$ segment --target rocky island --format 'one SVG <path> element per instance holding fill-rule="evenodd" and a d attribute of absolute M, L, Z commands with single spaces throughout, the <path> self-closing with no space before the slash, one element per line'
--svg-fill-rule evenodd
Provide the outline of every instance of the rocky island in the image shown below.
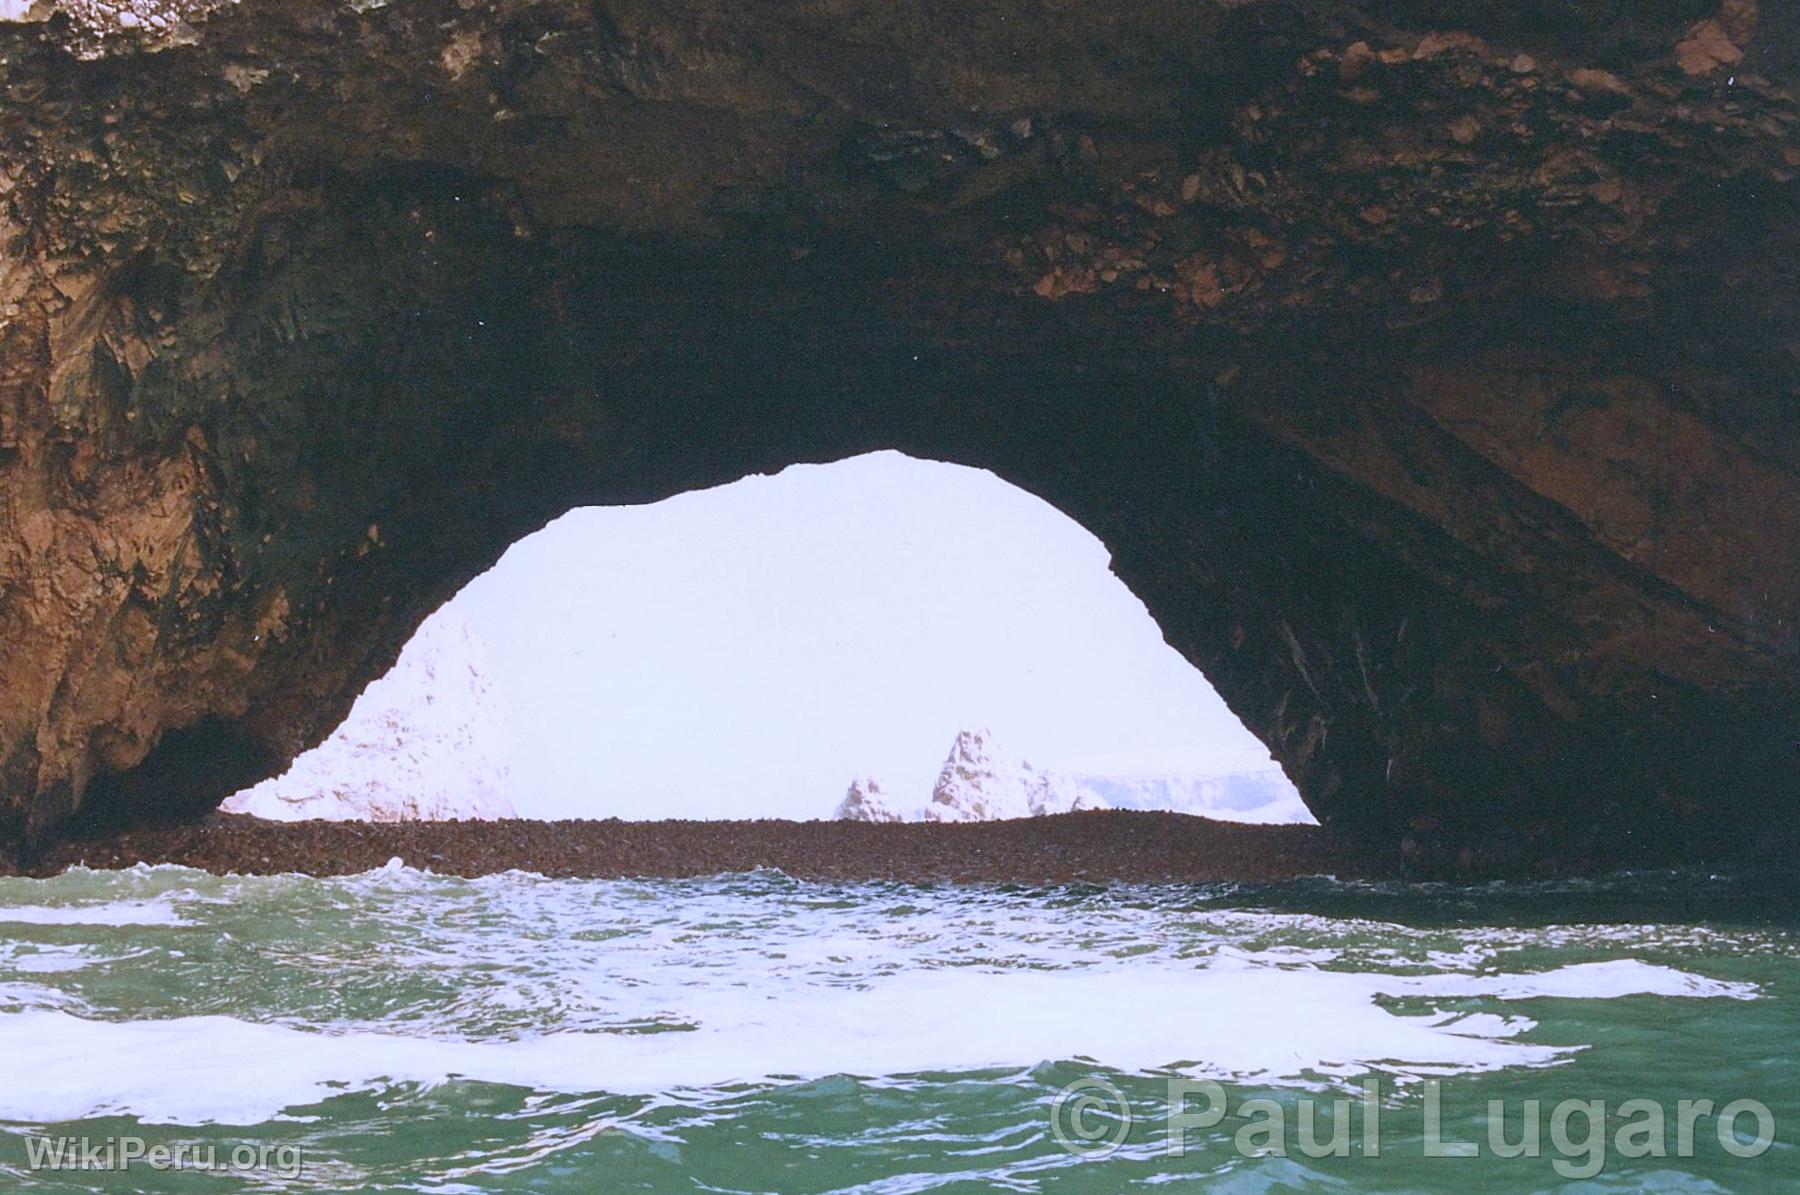
<path fill-rule="evenodd" d="M 1628 6 L 1293 0 L 935 6 L 625 1 L 9 0 L 0 12 L 0 843 L 46 850 L 75 832 L 188 824 L 325 738 L 431 611 L 521 535 L 577 504 L 641 502 L 763 470 L 883 448 L 993 469 L 1091 528 L 1163 629 L 1276 757 L 1330 834 L 1426 869 L 1497 871 L 1786 856 L 1800 753 L 1800 219 L 1800 11 L 1754 0 L 1648 0 Z"/>
<path fill-rule="evenodd" d="M 1108 807 L 1105 801 L 1077 789 L 1070 778 L 1054 771 L 1036 769 L 1026 760 L 1014 760 L 998 746 L 990 729 L 983 727 L 959 731 L 926 803 L 916 810 L 898 807 L 873 778 L 855 779 L 835 813 L 837 819 L 883 823 L 903 821 L 946 822 L 978 822 L 1048 816 Z"/>

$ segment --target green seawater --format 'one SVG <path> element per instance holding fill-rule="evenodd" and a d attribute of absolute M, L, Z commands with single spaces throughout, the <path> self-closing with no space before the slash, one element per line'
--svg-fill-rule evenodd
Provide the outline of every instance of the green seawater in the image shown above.
<path fill-rule="evenodd" d="M 1013 887 L 813 884 L 765 873 L 683 881 L 563 881 L 515 873 L 471 881 L 393 868 L 344 879 L 226 877 L 169 867 L 0 882 L 0 1191 L 860 1192 L 1267 1192 L 1800 1191 L 1800 913 L 1776 883 L 1693 875 L 1631 875 L 1574 884 L 1406 887 L 1314 880 L 1273 886 Z M 1511 1144 L 1536 1120 L 1538 1148 L 1503 1158 L 1490 1138 L 1490 1100 Z M 1716 1111 L 1734 1103 L 1738 1114 L 1721 1139 Z M 1431 1156 L 1460 1142 L 1476 1156 Z"/>

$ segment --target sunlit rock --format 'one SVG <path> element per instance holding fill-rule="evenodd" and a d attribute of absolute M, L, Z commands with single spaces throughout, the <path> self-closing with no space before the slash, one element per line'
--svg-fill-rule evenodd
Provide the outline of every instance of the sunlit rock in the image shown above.
<path fill-rule="evenodd" d="M 1032 816 L 1029 789 L 1021 768 L 1012 764 L 994 743 L 992 733 L 983 727 L 959 732 L 921 817 L 929 821 L 985 821 Z"/>
<path fill-rule="evenodd" d="M 1100 794 L 1082 789 L 1068 776 L 1035 768 L 1027 761 L 1015 761 L 997 744 L 991 731 L 983 727 L 961 731 L 954 741 L 927 804 L 909 811 L 897 810 L 873 779 L 854 780 L 834 815 L 837 819 L 882 822 L 922 821 L 971 822 L 1030 817 L 1110 807 Z"/>
<path fill-rule="evenodd" d="M 900 822 L 906 820 L 901 813 L 891 808 L 877 781 L 872 778 L 858 778 L 851 783 L 844 799 L 839 804 L 834 814 L 834 819 L 883 823 Z"/>
<path fill-rule="evenodd" d="M 368 687 L 343 724 L 322 744 L 299 757 L 288 772 L 231 796 L 221 809 L 276 820 L 312 819 L 385 821 L 505 818 L 515 813 L 507 793 L 510 725 L 486 675 L 483 647 L 466 622 L 452 611 L 441 611 L 426 622 L 404 651 L 394 669 Z"/>
<path fill-rule="evenodd" d="M 1014 761 L 995 740 L 992 732 L 983 727 L 964 731 L 958 734 L 921 818 L 932 821 L 982 821 L 1038 816 L 1107 807 L 1102 798 L 1080 791 L 1068 777 L 1034 768 L 1028 761 Z"/>

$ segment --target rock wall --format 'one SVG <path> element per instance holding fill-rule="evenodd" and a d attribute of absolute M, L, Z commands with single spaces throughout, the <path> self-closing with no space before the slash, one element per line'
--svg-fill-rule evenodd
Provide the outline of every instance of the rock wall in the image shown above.
<path fill-rule="evenodd" d="M 220 809 L 272 820 L 332 820 L 393 821 L 514 818 L 509 791 L 512 725 L 488 678 L 487 652 L 465 619 L 449 609 L 432 615 L 406 645 L 393 670 L 372 683 L 355 702 L 347 719 L 322 744 L 302 754 L 286 772 L 230 796 Z"/>
<path fill-rule="evenodd" d="M 1198 0 L 1190 5 L 997 3 L 925 10 L 867 0 L 551 0 L 108 4 L 42 1 L 0 30 L 0 837 L 44 836 L 68 821 L 191 816 L 321 740 L 429 611 L 519 536 L 573 504 L 642 501 L 760 470 L 882 447 L 992 468 L 1093 528 L 1170 637 L 1271 749 L 1326 826 L 1434 869 L 1499 870 L 1787 851 L 1800 728 L 1800 339 L 1795 327 L 1798 15 L 1790 4 L 1692 0 L 1594 6 L 1561 0 Z"/>

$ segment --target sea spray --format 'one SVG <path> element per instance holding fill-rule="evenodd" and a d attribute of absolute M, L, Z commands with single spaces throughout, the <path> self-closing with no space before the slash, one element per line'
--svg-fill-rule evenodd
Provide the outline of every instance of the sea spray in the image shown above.
<path fill-rule="evenodd" d="M 1704 877 L 1630 877 L 1588 885 L 1411 888 L 1312 881 L 1268 887 L 1009 887 L 804 883 L 773 872 L 681 881 L 563 881 L 517 872 L 470 881 L 397 866 L 339 879 L 211 876 L 168 866 L 0 883 L 0 1181 L 17 1190 L 65 1190 L 74 1173 L 30 1152 L 46 1139 L 133 1142 L 130 1174 L 176 1150 L 292 1147 L 302 1164 L 283 1189 L 659 1190 L 699 1183 L 730 1191 L 909 1190 L 946 1183 L 1114 1193 L 1122 1179 L 1337 1183 L 1349 1191 L 1456 1184 L 1473 1192 L 1553 1185 L 1601 1158 L 1605 1178 L 1630 1185 L 1756 1187 L 1783 1158 L 1799 1089 L 1779 1061 L 1800 1047 L 1800 951 L 1789 923 Z M 1619 1145 L 1647 1101 L 1666 1111 L 1666 1157 Z M 161 1190 L 210 1189 L 218 1174 L 178 1166 L 157 1173 Z M 1711 1101 L 1678 1149 L 1682 1101 Z M 1536 1150 L 1525 1149 L 1527 1109 L 1537 1110 Z M 1174 1086 L 1219 1095 L 1195 1096 L 1171 1112 Z M 1753 1155 L 1762 1108 L 1773 1141 Z"/>

